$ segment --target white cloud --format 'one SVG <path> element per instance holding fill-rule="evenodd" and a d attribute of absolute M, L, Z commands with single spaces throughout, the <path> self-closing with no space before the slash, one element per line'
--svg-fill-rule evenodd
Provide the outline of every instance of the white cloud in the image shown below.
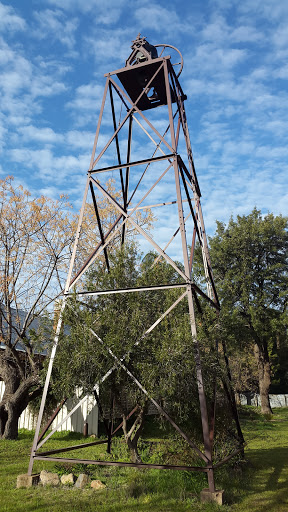
<path fill-rule="evenodd" d="M 0 41 L 0 65 L 1 73 L 0 90 L 7 92 L 11 95 L 15 92 L 22 90 L 30 83 L 32 75 L 32 64 L 19 52 L 14 51 L 2 38 Z"/>
<path fill-rule="evenodd" d="M 6 122 L 9 125 L 14 124 L 21 125 L 22 123 L 26 125 L 31 123 L 31 118 L 41 112 L 41 105 L 38 98 L 50 97 L 62 93 L 66 90 L 66 86 L 62 81 L 58 80 L 58 76 L 62 76 L 65 72 L 60 62 L 59 70 L 54 60 L 53 64 L 47 60 L 46 66 L 43 66 L 43 61 L 38 59 L 32 60 L 26 57 L 24 50 L 19 45 L 14 48 L 10 46 L 2 39 L 0 39 L 0 70 L 1 74 L 0 87 L 0 105 L 1 111 L 7 115 Z"/>
<path fill-rule="evenodd" d="M 256 154 L 255 152 L 256 157 L 265 159 L 266 161 L 269 157 L 269 160 L 274 159 L 281 159 L 283 158 L 287 160 L 288 152 L 288 147 L 286 146 L 276 146 L 272 147 L 267 145 L 263 146 L 261 146 L 257 147 Z"/>
<path fill-rule="evenodd" d="M 6 139 L 8 131 L 6 126 L 5 125 L 5 119 L 3 115 L 1 115 L 0 118 L 0 153 L 4 147 L 6 143 Z"/>
<path fill-rule="evenodd" d="M 102 77 L 104 73 L 124 67 L 126 59 L 127 59 L 131 51 L 131 36 L 133 37 L 134 33 L 129 29 L 125 28 L 121 29 L 115 29 L 111 30 L 102 27 L 97 30 L 97 38 L 89 36 L 85 36 L 83 40 L 84 44 L 84 52 L 87 58 L 93 58 L 97 65 L 97 67 L 94 74 Z"/>
<path fill-rule="evenodd" d="M 95 24 L 101 24 L 108 25 L 117 22 L 121 14 L 121 9 L 124 7 L 129 8 L 130 6 L 128 0 L 109 0 L 109 3 L 106 3 L 101 0 L 91 0 L 87 1 L 79 0 L 48 0 L 49 4 L 70 12 L 74 11 L 78 11 L 84 14 L 94 14 L 94 18 Z"/>
<path fill-rule="evenodd" d="M 240 43 L 247 42 L 257 42 L 263 40 L 263 34 L 259 31 L 253 27 L 248 25 L 241 25 L 231 31 L 230 36 L 231 41 Z"/>
<path fill-rule="evenodd" d="M 287 23 L 284 24 L 276 29 L 273 35 L 273 40 L 274 44 L 278 47 L 282 47 L 287 48 L 288 38 Z"/>
<path fill-rule="evenodd" d="M 0 30 L 9 30 L 10 33 L 15 31 L 19 31 L 25 30 L 26 26 L 26 23 L 24 19 L 17 14 L 14 8 L 8 5 L 2 4 L 0 1 Z"/>
<path fill-rule="evenodd" d="M 47 57 L 43 58 L 44 57 L 40 55 L 36 56 L 34 61 L 36 66 L 42 71 L 46 73 L 54 76 L 61 77 L 69 72 L 73 72 L 73 67 L 70 62 L 65 61 L 59 57 L 58 59 L 48 59 Z"/>
<path fill-rule="evenodd" d="M 213 41 L 213 43 L 217 43 L 221 42 L 227 38 L 229 29 L 224 16 L 214 15 L 213 20 L 209 23 L 205 25 L 200 34 L 200 40 L 209 41 Z"/>
<path fill-rule="evenodd" d="M 82 85 L 77 88 L 75 92 L 75 98 L 67 103 L 66 106 L 67 108 L 78 111 L 83 111 L 90 110 L 96 106 L 97 109 L 101 102 L 102 97 L 103 93 L 103 87 L 96 84 L 90 83 L 91 84 Z"/>
<path fill-rule="evenodd" d="M 72 149 L 76 149 L 87 150 L 89 153 L 92 152 L 93 145 L 95 133 L 81 130 L 82 131 L 76 130 L 72 130 L 74 131 L 69 131 L 65 136 L 66 144 L 72 147 L 70 148 Z"/>
<path fill-rule="evenodd" d="M 56 81 L 55 77 L 47 75 L 37 75 L 30 85 L 30 91 L 33 97 L 39 97 L 43 96 L 48 97 L 60 94 L 67 90 L 67 86 L 62 82 Z"/>
<path fill-rule="evenodd" d="M 69 101 L 65 104 L 66 110 L 69 111 L 73 119 L 75 126 L 90 126 L 96 129 L 96 125 L 99 113 L 103 95 L 104 89 L 104 80 L 103 82 L 103 86 L 98 85 L 94 83 L 87 84 L 79 86 L 75 91 L 74 98 Z"/>
<path fill-rule="evenodd" d="M 265 131 L 271 132 L 271 134 L 281 137 L 282 136 L 286 136 L 287 134 L 287 119 L 283 119 L 283 120 L 276 117 L 275 119 L 270 120 L 266 122 L 262 125 L 262 129 L 267 130 Z"/>
<path fill-rule="evenodd" d="M 75 173 L 78 174 L 85 173 L 89 166 L 89 155 L 83 154 L 75 156 L 71 155 L 56 156 L 49 148 L 34 150 L 26 148 L 21 148 L 17 149 L 12 149 L 9 153 L 10 157 L 16 162 L 21 164 L 25 164 L 25 167 L 32 169 L 35 177 L 50 181 L 51 180 L 56 184 L 63 184 L 67 178 L 72 179 Z"/>
<path fill-rule="evenodd" d="M 223 74 L 231 71 L 235 67 L 246 59 L 247 53 L 245 49 L 230 48 L 218 48 L 209 43 L 210 44 L 202 44 L 197 47 L 196 50 L 192 56 L 185 60 L 185 67 L 188 67 L 191 74 L 195 75 L 197 72 L 197 76 L 202 76 L 209 72 L 211 77 L 216 75 L 221 79 L 223 79 Z"/>
<path fill-rule="evenodd" d="M 254 14 L 254 16 L 259 16 L 264 18 L 268 20 L 274 22 L 280 21 L 288 17 L 288 5 L 286 0 L 279 0 L 276 2 L 269 0 L 244 0 L 240 3 L 236 0 L 233 1 L 237 6 L 240 12 L 247 14 Z"/>
<path fill-rule="evenodd" d="M 275 23 L 282 20 L 288 16 L 288 5 L 286 0 L 277 0 L 276 2 L 269 0 L 242 0 L 240 3 L 239 0 L 213 0 L 209 2 L 212 12 L 219 7 L 222 13 L 228 12 L 232 9 L 235 9 L 238 16 L 241 15 L 248 21 L 254 18 L 255 20 L 263 18 L 271 23 Z"/>
<path fill-rule="evenodd" d="M 37 25 L 32 34 L 39 39 L 49 39 L 53 41 L 58 40 L 69 49 L 73 48 L 75 44 L 75 34 L 78 24 L 77 20 L 74 18 L 68 20 L 62 11 L 48 9 L 34 12 L 34 17 Z"/>
<path fill-rule="evenodd" d="M 265 67 L 263 66 L 255 68 L 253 70 L 250 74 L 250 79 L 258 81 L 265 80 L 270 80 L 271 78 L 271 70 L 269 66 L 268 65 Z"/>
<path fill-rule="evenodd" d="M 233 24 L 229 25 L 224 16 L 214 13 L 211 22 L 205 25 L 200 34 L 200 40 L 211 42 L 216 46 L 220 44 L 228 43 L 232 44 L 237 43 L 260 42 L 263 38 L 263 34 L 256 28 L 251 25 L 251 21 L 247 18 L 246 23 L 242 23 L 238 26 Z"/>
<path fill-rule="evenodd" d="M 137 21 L 141 27 L 146 28 L 153 29 L 158 32 L 161 32 L 164 28 L 164 33 L 168 30 L 173 31 L 183 23 L 175 10 L 168 9 L 157 4 L 150 3 L 143 7 L 136 8 L 134 12 L 134 16 Z"/>
<path fill-rule="evenodd" d="M 279 78 L 287 80 L 288 78 L 288 64 L 286 64 L 275 70 L 273 74 L 275 78 Z"/>
<path fill-rule="evenodd" d="M 63 141 L 63 135 L 55 132 L 51 128 L 45 127 L 47 128 L 41 128 L 31 125 L 26 126 L 22 126 L 19 128 L 19 132 L 21 135 L 23 141 L 35 142 L 39 142 L 47 144 L 53 144 L 57 143 L 61 144 Z"/>
<path fill-rule="evenodd" d="M 88 152 L 92 151 L 94 136 L 93 132 L 75 130 L 67 131 L 69 132 L 58 133 L 49 127 L 39 127 L 31 125 L 21 126 L 18 130 L 18 132 L 21 137 L 21 141 L 25 143 L 32 143 L 36 142 L 44 146 L 57 145 L 61 145 L 66 153 L 68 151 L 72 152 L 78 149 L 84 150 Z M 0 139 L 1 137 L 1 129 L 0 131 Z"/>

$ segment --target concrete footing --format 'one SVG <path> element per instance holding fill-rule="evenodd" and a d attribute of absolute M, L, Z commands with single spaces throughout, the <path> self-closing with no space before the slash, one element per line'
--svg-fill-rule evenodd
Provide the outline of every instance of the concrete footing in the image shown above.
<path fill-rule="evenodd" d="M 38 485 L 40 478 L 40 474 L 29 475 L 27 474 L 21 474 L 17 476 L 17 488 L 26 488 Z"/>
<path fill-rule="evenodd" d="M 201 503 L 209 503 L 213 502 L 218 504 L 221 505 L 223 504 L 223 495 L 224 491 L 222 490 L 215 490 L 215 492 L 211 492 L 208 488 L 206 488 L 202 490 L 200 494 L 200 499 Z"/>

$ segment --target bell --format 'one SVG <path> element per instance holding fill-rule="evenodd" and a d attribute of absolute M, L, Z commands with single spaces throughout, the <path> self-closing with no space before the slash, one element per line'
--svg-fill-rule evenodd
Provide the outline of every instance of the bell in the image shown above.
<path fill-rule="evenodd" d="M 158 53 L 156 48 L 147 41 L 145 37 L 141 37 L 139 33 L 136 39 L 132 43 L 131 49 L 132 47 L 132 52 L 126 61 L 126 66 L 131 66 L 136 65 L 140 63 L 154 59 L 158 57 Z"/>
<path fill-rule="evenodd" d="M 137 38 L 132 43 L 132 52 L 126 62 L 126 67 L 121 70 L 118 70 L 117 75 L 120 81 L 133 102 L 135 102 L 145 88 L 145 92 L 137 103 L 137 107 L 143 110 L 154 108 L 161 105 L 167 104 L 167 99 L 164 72 L 161 59 L 158 59 L 158 55 L 157 48 L 149 43 L 145 38 L 138 34 Z M 174 94 L 171 88 L 171 97 L 173 102 L 176 100 Z M 154 77 L 148 88 L 146 87 L 154 75 Z M 157 75 L 157 68 L 159 72 Z"/>

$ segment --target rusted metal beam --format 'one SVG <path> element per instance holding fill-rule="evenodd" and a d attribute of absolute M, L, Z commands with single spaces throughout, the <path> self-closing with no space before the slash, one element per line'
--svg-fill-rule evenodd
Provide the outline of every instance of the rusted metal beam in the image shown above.
<path fill-rule="evenodd" d="M 93 392 L 94 396 L 97 403 L 98 409 L 102 418 L 102 422 L 103 421 L 107 436 L 109 436 L 109 426 L 104 415 L 104 412 L 101 404 L 99 395 L 96 389 L 94 387 Z"/>
<path fill-rule="evenodd" d="M 119 145 L 118 133 L 117 133 L 115 138 L 118 163 L 121 167 L 119 169 L 122 192 L 123 198 L 124 196 L 124 187 L 123 172 L 121 162 L 120 148 Z M 117 127 L 114 104 L 111 81 L 110 83 L 109 81 L 109 86 L 110 100 L 112 116 L 114 129 L 114 133 L 115 131 L 116 133 Z"/>
<path fill-rule="evenodd" d="M 220 311 L 219 305 L 216 303 L 205 294 L 195 283 L 192 283 L 191 286 L 196 292 L 200 295 L 214 308 L 218 311 Z"/>
<path fill-rule="evenodd" d="M 90 189 L 95 213 L 99 231 L 101 242 L 104 246 L 105 241 L 102 226 L 100 217 L 97 204 L 93 186 L 91 180 L 89 184 L 90 185 Z M 106 247 L 105 246 L 104 253 L 107 268 L 108 272 L 110 269 L 108 255 Z"/>
<path fill-rule="evenodd" d="M 118 75 L 119 74 L 123 72 L 125 72 L 126 73 L 128 68 L 126 67 L 122 68 L 121 68 L 115 71 L 104 74 L 104 77 L 110 77 L 116 74 Z M 165 56 L 157 59 L 153 59 L 153 63 L 158 63 L 162 64 L 164 59 L 166 60 L 171 58 L 169 56 Z M 141 63 L 137 64 L 137 69 L 143 67 L 147 66 L 147 62 L 143 62 L 145 63 Z"/>
<path fill-rule="evenodd" d="M 91 328 L 88 329 L 95 337 L 105 349 L 112 357 L 118 365 L 122 368 L 138 387 L 155 406 L 158 410 L 169 422 L 187 442 L 195 451 L 201 459 L 202 458 L 206 463 L 210 462 L 206 454 L 204 455 L 201 451 L 196 445 L 183 431 L 168 414 L 163 408 L 147 391 L 139 381 L 132 373 L 124 364 L 123 361 L 114 354 L 110 347 L 106 346 L 105 344 L 98 334 Z"/>
<path fill-rule="evenodd" d="M 97 445 L 103 444 L 107 443 L 108 439 L 104 439 L 106 440 L 101 440 L 93 442 L 76 445 L 68 447 L 65 447 L 48 451 L 38 452 L 38 455 L 42 456 L 46 456 L 58 453 L 63 453 L 68 451 L 72 451 Z"/>
<path fill-rule="evenodd" d="M 75 285 L 77 281 L 95 260 L 98 255 L 102 252 L 121 228 L 124 223 L 127 222 L 139 206 L 146 198 L 164 176 L 169 170 L 172 164 L 170 164 L 166 169 L 156 181 L 132 210 L 129 215 L 125 212 L 122 206 L 118 204 L 106 190 L 92 177 L 91 178 L 96 186 L 102 190 L 104 196 L 111 200 L 110 201 L 115 203 L 117 209 L 124 213 L 118 217 L 111 228 L 109 230 L 108 234 L 105 235 L 105 241 L 104 246 L 101 241 L 90 255 L 85 262 L 81 268 L 70 282 L 69 289 L 74 285 Z M 155 243 L 137 223 L 131 218 L 131 223 L 135 226 L 138 231 L 140 230 L 144 237 L 149 237 L 150 240 L 152 240 L 152 244 L 155 248 Z M 123 224 L 117 226 L 123 217 Z M 171 258 L 168 259 L 172 262 Z M 178 269 L 178 273 L 180 272 Z"/>
<path fill-rule="evenodd" d="M 163 143 L 168 149 L 169 151 L 173 153 L 173 150 L 171 146 L 161 135 L 155 127 L 143 113 L 137 106 L 137 100 L 134 105 L 133 103 L 129 97 L 119 86 L 114 80 L 110 77 L 111 82 L 113 83 L 114 87 L 118 89 L 122 96 L 124 96 L 132 106 L 132 109 L 139 114 L 142 118 L 154 132 L 157 136 Z"/>
<path fill-rule="evenodd" d="M 77 293 L 77 296 L 91 296 L 104 295 L 117 294 L 128 293 L 139 292 L 161 290 L 176 288 L 181 288 L 186 286 L 188 282 L 183 282 L 181 283 L 177 283 L 169 285 L 148 286 L 144 287 L 138 287 L 123 289 L 106 290 L 84 291 Z M 65 296 L 73 296 L 73 293 L 69 293 Z"/>
<path fill-rule="evenodd" d="M 176 199 L 175 201 L 170 201 L 154 204 L 144 206 L 137 208 L 137 210 L 148 209 L 157 207 L 161 207 L 164 206 L 177 204 L 177 203 Z M 184 200 L 181 202 L 188 202 L 188 200 Z M 132 208 L 128 208 L 128 213 L 131 209 L 132 211 Z M 192 201 L 195 199 L 191 199 Z"/>
<path fill-rule="evenodd" d="M 110 77 L 110 81 L 113 83 L 116 88 L 118 88 L 122 95 L 126 96 L 131 105 L 132 105 L 130 109 L 124 119 L 119 125 L 113 135 L 109 140 L 105 146 L 94 161 L 93 164 L 93 168 L 107 150 L 111 143 L 117 135 L 126 122 L 130 115 L 133 113 L 134 109 L 141 113 L 142 117 L 146 117 L 142 113 L 137 107 L 137 103 L 141 100 L 142 96 L 148 91 L 150 86 L 154 79 L 161 70 L 163 66 L 159 66 L 159 67 L 151 78 L 148 82 L 143 90 L 139 96 L 134 103 L 125 94 L 114 81 Z M 148 124 L 151 124 L 151 126 L 155 131 L 155 129 L 151 123 L 145 118 Z M 166 142 L 165 140 L 165 144 L 170 147 Z"/>
<path fill-rule="evenodd" d="M 131 216 L 132 212 L 128 215 L 123 208 L 99 183 L 94 180 L 96 186 L 103 194 L 123 215 L 135 228 L 139 233 L 143 235 L 151 245 L 155 248 L 158 253 L 162 255 L 173 268 L 185 279 L 189 280 L 189 277 L 185 275 L 182 271 L 167 254 L 163 252 L 161 248 L 145 231 L 145 230 L 136 223 Z"/>
<path fill-rule="evenodd" d="M 100 461 L 83 459 L 77 459 L 59 458 L 46 456 L 36 455 L 34 460 L 46 460 L 55 462 L 78 463 L 90 465 L 109 466 L 119 467 L 155 469 L 178 470 L 183 471 L 208 472 L 210 469 L 206 467 L 196 466 L 165 465 L 157 464 L 151 464 L 123 462 L 104 461 Z"/>
<path fill-rule="evenodd" d="M 105 167 L 97 169 L 93 169 L 88 173 L 91 174 L 119 170 L 119 169 L 123 169 L 123 167 L 127 166 L 128 163 L 130 168 L 146 164 L 158 163 L 164 160 L 168 160 L 174 157 L 174 155 L 172 154 L 167 154 L 157 157 L 153 157 L 141 160 L 131 162 L 125 162 L 124 161 L 122 165 L 115 165 L 107 167 Z"/>
<path fill-rule="evenodd" d="M 68 398 L 64 398 L 61 402 L 57 407 L 47 422 L 40 434 L 37 442 L 39 443 L 45 435 L 49 428 L 60 411 L 65 403 L 67 399 Z"/>
<path fill-rule="evenodd" d="M 184 178 L 183 171 L 181 163 L 179 167 L 182 180 L 186 195 L 190 209 L 191 214 L 193 219 L 195 229 L 198 236 L 198 239 L 201 246 L 202 244 L 202 240 L 200 235 L 196 217 L 195 214 L 192 204 L 188 189 Z"/>
<path fill-rule="evenodd" d="M 129 119 L 128 137 L 127 152 L 127 164 L 125 178 L 125 184 L 123 196 L 123 204 L 125 212 L 127 212 L 128 204 L 128 198 L 129 182 L 130 166 L 128 165 L 130 161 L 131 151 L 132 136 L 132 132 L 133 116 L 131 115 Z M 121 243 L 124 244 L 125 238 L 125 234 L 126 224 L 123 224 L 122 235 Z"/>
<path fill-rule="evenodd" d="M 148 334 L 165 318 L 184 298 L 187 294 L 187 290 L 184 293 L 180 295 L 174 303 L 153 323 L 146 331 L 135 343 L 132 348 L 137 347 Z M 46 443 L 49 439 L 62 425 L 84 402 L 88 398 L 88 394 L 81 399 L 65 417 L 56 426 L 47 436 L 47 437 L 40 442 L 38 446 L 38 450 L 44 443 Z M 98 387 L 107 379 L 118 366 L 117 364 L 110 368 L 100 380 L 100 382 L 95 384 L 93 389 L 94 395 L 97 391 Z M 120 359 L 121 362 L 125 360 L 130 354 L 132 350 L 128 350 Z"/>
<path fill-rule="evenodd" d="M 220 467 L 227 462 L 232 458 L 238 454 L 243 451 L 243 447 L 245 444 L 244 442 L 243 445 L 236 450 L 234 451 L 219 462 L 213 465 L 213 468 L 216 469 L 219 467 Z"/>
<path fill-rule="evenodd" d="M 130 413 L 126 416 L 126 420 L 127 420 L 135 413 L 138 408 L 138 406 L 137 406 L 135 407 L 134 407 Z M 113 436 L 115 435 L 118 430 L 120 430 L 120 427 L 121 429 L 123 425 L 123 421 L 115 428 L 117 429 L 113 430 L 112 435 Z"/>

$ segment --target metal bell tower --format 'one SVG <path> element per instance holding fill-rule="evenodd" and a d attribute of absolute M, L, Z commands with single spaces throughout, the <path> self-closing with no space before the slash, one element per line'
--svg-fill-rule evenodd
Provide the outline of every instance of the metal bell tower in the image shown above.
<path fill-rule="evenodd" d="M 164 466 L 115 462 L 114 465 L 153 467 L 202 471 L 207 473 L 210 494 L 215 492 L 214 469 L 212 457 L 214 433 L 213 414 L 208 413 L 202 370 L 201 357 L 197 339 L 195 308 L 200 307 L 199 296 L 219 312 L 219 303 L 214 283 L 200 199 L 201 193 L 195 170 L 184 103 L 186 98 L 179 81 L 184 61 L 179 51 L 171 45 L 151 45 L 139 34 L 132 44 L 132 50 L 124 68 L 105 74 L 106 82 L 87 179 L 77 232 L 67 280 L 63 296 L 63 302 L 48 370 L 31 456 L 29 470 L 31 475 L 34 460 L 56 460 L 53 451 L 43 452 L 41 448 L 63 421 L 45 437 L 39 435 L 41 422 L 54 359 L 62 324 L 62 315 L 67 297 L 74 293 L 81 298 L 88 292 L 77 286 L 89 268 L 100 259 L 109 271 L 109 245 L 117 236 L 123 244 L 129 228 L 133 230 L 144 243 L 158 253 L 157 259 L 162 258 L 181 276 L 181 282 L 173 285 L 162 284 L 134 289 L 88 291 L 90 295 L 150 291 L 171 288 L 179 288 L 179 297 L 149 329 L 150 333 L 181 301 L 188 301 L 193 351 L 190 356 L 195 358 L 196 375 L 202 426 L 204 451 L 196 446 L 155 399 L 150 395 L 125 364 L 126 354 L 119 358 L 108 349 L 115 361 L 153 403 L 158 410 L 173 426 L 202 459 L 201 465 L 196 467 L 184 466 Z M 95 227 L 99 235 L 97 243 L 79 268 L 77 255 L 83 234 L 83 220 L 87 200 L 93 205 L 95 216 Z M 206 283 L 206 291 L 197 286 L 192 278 L 193 259 L 196 240 L 201 247 Z M 137 221 L 137 212 L 146 208 L 157 208 L 157 218 L 160 228 L 153 237 Z M 105 231 L 99 212 L 99 196 L 119 213 L 111 227 Z M 103 183 L 103 176 L 118 180 L 121 194 L 116 195 Z M 103 344 L 97 333 L 93 331 L 96 341 Z M 113 369 L 108 369 L 102 381 L 112 373 Z M 88 464 L 104 464 L 103 462 L 88 460 Z M 181 259 L 182 266 L 175 262 L 175 255 Z M 234 412 L 239 436 L 241 430 Z M 81 402 L 67 415 L 69 416 L 80 406 Z M 233 392 L 230 398 L 235 411 Z M 174 208 L 173 215 L 169 213 L 169 208 Z M 163 242 L 164 233 L 168 239 Z M 168 49 L 170 55 L 164 56 Z"/>

